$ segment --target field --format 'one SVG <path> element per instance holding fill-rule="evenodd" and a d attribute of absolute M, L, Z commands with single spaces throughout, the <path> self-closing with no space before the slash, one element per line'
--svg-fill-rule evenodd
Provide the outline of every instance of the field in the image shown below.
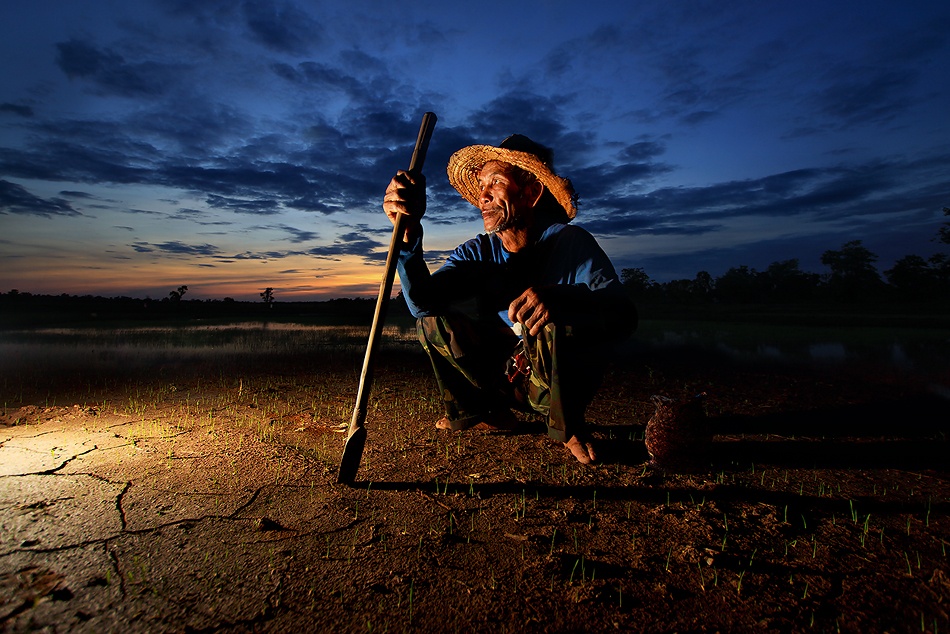
<path fill-rule="evenodd" d="M 442 410 L 428 366 L 408 329 L 388 328 L 367 420 L 369 436 L 355 487 L 334 484 L 365 345 L 366 329 L 256 323 L 210 327 L 100 328 L 5 332 L 0 340 L 0 627 L 1 631 L 176 632 L 188 631 L 799 632 L 950 632 L 950 466 L 946 436 L 950 422 L 948 333 L 909 331 L 896 352 L 846 354 L 806 328 L 787 333 L 788 346 L 773 346 L 757 329 L 737 328 L 708 346 L 702 328 L 651 324 L 607 366 L 605 383 L 588 414 L 603 460 L 584 468 L 544 436 L 541 423 L 525 414 L 517 434 L 439 432 L 433 427 Z M 666 473 L 650 463 L 642 441 L 654 394 L 681 397 L 702 392 L 715 433 L 710 464 L 695 473 Z M 894 336 L 866 330 L 861 340 Z"/>

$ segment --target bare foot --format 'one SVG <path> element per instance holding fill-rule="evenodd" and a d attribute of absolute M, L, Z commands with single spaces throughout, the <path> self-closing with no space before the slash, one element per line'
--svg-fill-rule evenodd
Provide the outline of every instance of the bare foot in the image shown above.
<path fill-rule="evenodd" d="M 580 441 L 576 436 L 572 436 L 564 445 L 581 464 L 590 464 L 597 461 L 596 454 L 591 443 Z"/>

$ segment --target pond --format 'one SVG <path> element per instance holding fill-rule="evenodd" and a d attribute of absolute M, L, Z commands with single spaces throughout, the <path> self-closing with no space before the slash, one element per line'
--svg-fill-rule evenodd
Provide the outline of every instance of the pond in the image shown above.
<path fill-rule="evenodd" d="M 239 322 L 225 325 L 210 325 L 200 324 L 173 326 L 46 328 L 0 331 L 0 371 L 18 373 L 70 368 L 103 369 L 111 367 L 144 368 L 157 364 L 204 361 L 215 364 L 240 363 L 257 358 L 282 358 L 311 355 L 317 358 L 344 355 L 359 355 L 365 350 L 370 326 L 336 326 L 262 322 Z M 394 326 L 385 326 L 382 338 L 388 347 L 416 347 L 415 330 Z"/>
<path fill-rule="evenodd" d="M 643 321 L 634 337 L 634 345 L 655 351 L 672 350 L 697 350 L 720 355 L 738 362 L 823 366 L 869 364 L 902 372 L 943 372 L 950 368 L 950 330 L 920 328 L 840 327 L 788 326 L 711 322 Z"/>
<path fill-rule="evenodd" d="M 335 326 L 286 323 L 242 322 L 224 325 L 151 326 L 119 328 L 51 328 L 0 332 L 0 369 L 75 362 L 126 363 L 141 365 L 166 358 L 221 359 L 265 355 L 275 356 L 320 353 L 358 353 L 365 349 L 370 326 Z M 899 371 L 944 373 L 950 368 L 950 330 L 938 329 L 857 327 L 837 328 L 684 321 L 648 321 L 643 321 L 627 346 L 622 347 L 621 354 L 713 354 L 736 362 L 825 366 L 867 364 Z M 419 350 L 414 327 L 386 325 L 381 343 L 385 348 Z"/>

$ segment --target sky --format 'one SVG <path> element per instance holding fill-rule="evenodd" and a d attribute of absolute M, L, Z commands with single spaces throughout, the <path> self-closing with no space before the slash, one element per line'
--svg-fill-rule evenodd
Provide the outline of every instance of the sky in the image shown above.
<path fill-rule="evenodd" d="M 444 170 L 451 153 L 473 143 L 495 144 L 518 132 L 553 148 L 556 172 L 571 179 L 581 199 L 576 223 L 595 234 L 617 269 L 641 268 L 655 281 L 721 275 L 736 265 L 763 270 L 773 262 L 798 259 L 801 270 L 822 273 L 821 254 L 856 239 L 877 255 L 880 272 L 910 253 L 927 257 L 947 248 L 933 241 L 950 201 L 950 2 L 942 1 L 561 1 L 405 2 L 274 0 L 6 0 L 0 17 L 0 291 L 160 298 L 187 284 L 187 298 L 255 300 L 270 286 L 277 301 L 376 296 L 392 229 L 380 207 L 385 186 L 396 170 L 407 168 L 423 112 L 439 116 L 425 166 L 429 192 L 425 246 L 432 269 L 458 244 L 482 231 L 479 214 L 449 186 Z"/>

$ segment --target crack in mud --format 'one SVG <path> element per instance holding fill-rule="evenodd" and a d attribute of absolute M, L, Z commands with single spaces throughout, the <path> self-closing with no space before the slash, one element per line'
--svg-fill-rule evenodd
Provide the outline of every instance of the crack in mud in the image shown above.
<path fill-rule="evenodd" d="M 123 506 L 123 499 L 133 483 L 131 481 L 127 481 L 120 492 L 116 497 L 115 502 L 115 507 L 119 515 L 121 532 L 125 532 L 127 527 L 127 522 L 125 512 Z"/>
<path fill-rule="evenodd" d="M 73 455 L 67 459 L 57 467 L 36 473 L 31 475 L 59 475 L 57 472 L 66 467 L 71 462 L 76 459 L 93 452 L 97 450 L 99 446 L 95 445 L 93 447 L 85 451 Z"/>
<path fill-rule="evenodd" d="M 108 541 L 103 545 L 114 570 L 114 571 L 119 584 L 120 595 L 124 601 L 126 598 L 126 594 L 125 581 L 121 571 L 121 568 L 118 556 L 114 550 L 108 547 Z"/>
<path fill-rule="evenodd" d="M 98 446 L 94 446 L 87 450 L 70 456 L 57 466 L 52 468 L 41 471 L 35 471 L 23 473 L 6 474 L 0 475 L 0 478 L 14 478 L 32 476 L 63 475 L 58 472 L 64 468 L 71 462 L 76 459 L 98 450 Z M 46 452 L 41 452 L 26 448 L 26 451 L 37 454 L 45 454 Z M 65 474 L 68 475 L 78 475 L 76 474 Z"/>

